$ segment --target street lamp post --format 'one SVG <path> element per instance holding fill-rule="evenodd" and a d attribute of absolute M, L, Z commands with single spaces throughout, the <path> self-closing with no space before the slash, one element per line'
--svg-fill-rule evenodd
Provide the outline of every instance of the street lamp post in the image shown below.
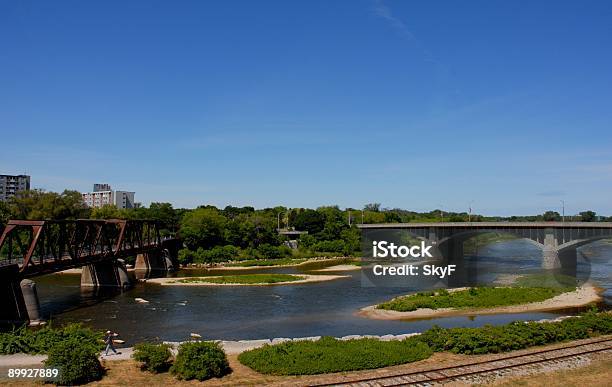
<path fill-rule="evenodd" d="M 468 222 L 472 222 L 471 221 L 472 205 L 474 201 L 470 201 L 469 205 Z"/>
<path fill-rule="evenodd" d="M 562 221 L 564 224 L 565 220 L 565 201 L 563 200 L 561 200 L 562 208 Z"/>

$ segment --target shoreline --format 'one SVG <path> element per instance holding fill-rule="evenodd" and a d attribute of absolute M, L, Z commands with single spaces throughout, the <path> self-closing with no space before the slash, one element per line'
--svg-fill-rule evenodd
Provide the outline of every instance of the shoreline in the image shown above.
<path fill-rule="evenodd" d="M 501 314 L 523 313 L 532 312 L 542 312 L 567 309 L 569 308 L 584 307 L 598 302 L 602 300 L 602 289 L 587 283 L 576 289 L 575 291 L 563 293 L 547 300 L 525 304 L 510 305 L 490 308 L 468 308 L 464 309 L 448 308 L 433 309 L 425 308 L 414 310 L 416 311 L 403 312 L 381 309 L 376 309 L 376 305 L 367 306 L 359 310 L 356 314 L 361 317 L 382 320 L 416 320 L 443 317 L 460 316 L 467 316 Z"/>
<path fill-rule="evenodd" d="M 251 284 L 239 283 L 223 283 L 201 282 L 192 282 L 186 283 L 176 282 L 185 279 L 198 278 L 196 277 L 187 277 L 161 278 L 149 279 L 142 282 L 158 284 L 162 286 L 263 286 L 286 285 L 300 284 L 318 282 L 329 281 L 347 277 L 349 276 L 337 275 L 320 275 L 298 274 L 294 275 L 305 278 L 299 280 L 270 283 L 255 283 Z M 217 278 L 222 276 L 211 276 L 207 278 Z"/>
<path fill-rule="evenodd" d="M 253 270 L 257 269 L 298 267 L 303 265 L 322 262 L 352 258 L 350 257 L 316 257 L 312 258 L 308 258 L 302 262 L 298 263 L 278 265 L 263 265 L 259 266 L 255 265 L 247 266 L 225 266 L 222 264 L 214 266 L 206 267 L 208 266 L 190 266 L 182 267 L 179 269 L 193 270 L 204 269 L 212 271 L 219 270 Z M 234 263 L 238 263 L 241 261 L 231 262 Z"/>
<path fill-rule="evenodd" d="M 326 272 L 345 271 L 352 271 L 359 270 L 363 267 L 360 266 L 348 264 L 343 264 L 339 265 L 336 265 L 321 269 L 313 270 L 316 272 Z"/>

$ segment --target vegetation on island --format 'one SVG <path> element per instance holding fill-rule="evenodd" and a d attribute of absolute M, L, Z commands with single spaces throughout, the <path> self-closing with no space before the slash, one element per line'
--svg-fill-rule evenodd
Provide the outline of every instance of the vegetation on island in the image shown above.
<path fill-rule="evenodd" d="M 269 284 L 298 281 L 306 278 L 306 277 L 297 275 L 287 274 L 243 274 L 239 275 L 230 275 L 206 277 L 193 277 L 177 280 L 171 282 L 188 284 L 191 283 L 203 283 L 226 284 Z"/>
<path fill-rule="evenodd" d="M 514 305 L 518 305 L 547 300 L 563 293 L 574 291 L 576 287 L 476 287 L 462 290 L 449 292 L 445 289 L 434 291 L 422 292 L 397 298 L 377 305 L 375 308 L 403 312 L 413 311 L 423 308 L 433 309 L 448 308 L 487 308 Z"/>
<path fill-rule="evenodd" d="M 225 266 L 232 267 L 248 267 L 257 266 L 261 267 L 272 266 L 287 266 L 298 265 L 303 263 L 307 261 L 307 258 L 280 258 L 278 259 L 253 259 L 236 262 L 225 264 Z"/>
<path fill-rule="evenodd" d="M 448 351 L 462 354 L 475 354 L 498 353 L 572 340 L 583 339 L 612 333 L 612 313 L 591 311 L 580 316 L 553 322 L 530 322 L 518 321 L 499 326 L 488 325 L 475 328 L 442 328 L 435 326 L 421 334 L 399 341 L 383 341 L 373 338 L 364 338 L 344 341 L 328 337 L 324 337 L 316 341 L 294 341 L 272 345 L 268 345 L 244 352 L 237 357 L 241 363 L 261 373 L 277 375 L 303 375 L 379 368 L 421 360 L 427 358 L 434 352 Z"/>

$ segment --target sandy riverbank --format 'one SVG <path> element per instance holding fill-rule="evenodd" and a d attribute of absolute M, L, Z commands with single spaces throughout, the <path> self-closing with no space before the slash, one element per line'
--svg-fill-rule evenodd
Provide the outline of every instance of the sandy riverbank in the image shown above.
<path fill-rule="evenodd" d="M 325 272 L 344 271 L 349 271 L 360 270 L 361 268 L 360 266 L 347 264 L 343 264 L 341 265 L 336 265 L 332 266 L 322 269 L 314 270 L 317 272 Z"/>
<path fill-rule="evenodd" d="M 449 308 L 431 309 L 425 308 L 407 312 L 402 312 L 380 309 L 376 309 L 376 305 L 363 308 L 357 313 L 360 316 L 374 319 L 387 320 L 412 320 L 453 316 L 462 316 L 517 313 L 532 312 L 540 312 L 557 310 L 576 307 L 582 307 L 597 302 L 601 300 L 600 289 L 590 284 L 585 284 L 574 291 L 561 294 L 557 296 L 544 301 L 525 304 L 487 308 L 471 308 L 461 309 Z"/>
<path fill-rule="evenodd" d="M 321 275 L 295 274 L 297 276 L 306 278 L 294 281 L 288 281 L 272 283 L 258 283 L 250 284 L 228 283 L 218 283 L 196 282 L 186 282 L 188 283 L 177 282 L 183 279 L 190 279 L 195 277 L 160 278 L 149 279 L 145 282 L 159 284 L 165 286 L 263 286 L 286 285 L 301 284 L 306 283 L 328 281 L 347 277 L 349 276 L 337 275 Z M 216 276 L 211 276 L 210 278 L 219 278 Z"/>

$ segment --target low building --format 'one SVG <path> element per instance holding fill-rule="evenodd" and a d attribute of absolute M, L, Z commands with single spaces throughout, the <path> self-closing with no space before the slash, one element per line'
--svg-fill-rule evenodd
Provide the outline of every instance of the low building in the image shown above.
<path fill-rule="evenodd" d="M 17 192 L 22 191 L 30 190 L 30 175 L 0 175 L 0 201 L 6 201 L 15 196 Z"/>
<path fill-rule="evenodd" d="M 118 208 L 122 209 L 135 208 L 134 196 L 135 198 L 135 192 L 125 191 L 114 191 L 109 184 L 94 184 L 94 188 L 93 192 L 82 193 L 83 201 L 88 207 L 99 208 L 108 205 L 114 205 Z"/>

